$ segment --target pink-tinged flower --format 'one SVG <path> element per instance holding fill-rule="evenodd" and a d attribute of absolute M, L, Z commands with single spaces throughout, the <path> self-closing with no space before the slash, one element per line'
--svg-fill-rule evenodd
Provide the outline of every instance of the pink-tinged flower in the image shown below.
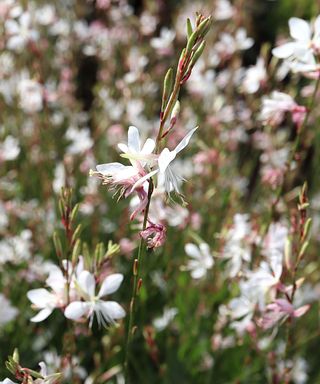
<path fill-rule="evenodd" d="M 266 308 L 266 312 L 264 314 L 261 319 L 258 320 L 258 325 L 264 329 L 268 329 L 272 327 L 277 323 L 282 320 L 288 317 L 294 318 L 298 318 L 304 315 L 309 309 L 311 305 L 304 305 L 296 309 L 294 308 L 293 304 L 286 299 L 276 299 L 273 303 L 269 304 Z"/>
<path fill-rule="evenodd" d="M 273 55 L 281 59 L 286 59 L 294 72 L 307 72 L 318 71 L 320 67 L 315 58 L 320 52 L 320 16 L 318 16 L 314 22 L 313 26 L 304 20 L 299 18 L 294 17 L 289 19 L 289 24 L 290 34 L 294 41 L 286 43 L 272 50 Z"/>
<path fill-rule="evenodd" d="M 294 123 L 296 123 L 298 127 L 301 125 L 305 117 L 307 111 L 306 107 L 298 105 L 293 99 L 290 95 L 280 92 L 274 91 L 269 98 L 264 98 L 262 102 L 262 107 L 260 115 L 260 118 L 264 124 L 269 124 L 273 126 L 279 125 L 283 120 L 287 112 L 291 113 Z"/>
<path fill-rule="evenodd" d="M 130 217 L 132 221 L 136 215 L 144 210 L 147 204 L 148 200 L 146 189 L 144 185 L 153 175 L 157 173 L 157 170 L 148 172 L 145 168 L 148 162 L 153 161 L 152 151 L 154 150 L 155 144 L 153 140 L 149 139 L 145 142 L 144 146 L 141 148 L 139 132 L 136 127 L 130 126 L 128 132 L 128 145 L 124 144 L 119 144 L 119 149 L 125 153 L 121 156 L 129 159 L 132 165 L 126 166 L 117 162 L 98 165 L 96 167 L 96 171 L 90 171 L 90 175 L 97 175 L 102 181 L 104 185 L 107 185 L 114 189 L 119 193 L 119 197 L 123 196 L 126 198 L 135 191 L 139 197 L 140 203 Z"/>
<path fill-rule="evenodd" d="M 151 222 L 149 222 L 150 225 L 144 230 L 140 232 L 140 236 L 145 240 L 147 241 L 147 247 L 153 249 L 151 248 L 156 248 L 161 246 L 164 244 L 166 237 L 166 229 L 164 225 L 160 224 L 155 224 Z"/>
<path fill-rule="evenodd" d="M 99 326 L 101 325 L 113 324 L 117 320 L 122 318 L 126 315 L 124 310 L 116 301 L 106 301 L 102 300 L 102 297 L 109 295 L 118 290 L 123 280 L 123 275 L 118 273 L 107 276 L 102 283 L 98 294 L 95 293 L 96 283 L 93 274 L 87 271 L 82 271 L 76 281 L 76 289 L 84 301 L 73 301 L 67 306 L 64 313 L 67 318 L 73 320 L 79 320 L 84 316 L 90 319 L 89 326 L 92 326 L 94 314 L 96 315 Z"/>

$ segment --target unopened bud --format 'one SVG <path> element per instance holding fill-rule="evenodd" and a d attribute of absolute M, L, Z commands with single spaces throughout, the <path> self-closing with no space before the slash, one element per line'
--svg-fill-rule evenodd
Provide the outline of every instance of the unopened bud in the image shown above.
<path fill-rule="evenodd" d="M 303 230 L 302 241 L 303 241 L 308 237 L 311 227 L 312 223 L 312 219 L 310 218 L 308 218 L 304 226 Z"/>
<path fill-rule="evenodd" d="M 288 271 L 291 271 L 293 266 L 292 265 L 292 246 L 291 241 L 288 237 L 285 242 L 284 253 L 284 258 L 286 267 Z"/>
<path fill-rule="evenodd" d="M 134 260 L 133 269 L 133 275 L 136 276 L 138 272 L 138 260 L 136 259 Z"/>
<path fill-rule="evenodd" d="M 72 265 L 75 266 L 77 264 L 81 250 L 81 240 L 79 239 L 77 239 L 73 248 L 72 253 Z"/>
<path fill-rule="evenodd" d="M 172 89 L 173 83 L 173 71 L 170 67 L 166 74 L 164 80 L 163 90 L 162 101 L 161 111 L 163 112 L 165 109 L 167 102 L 169 98 L 170 93 Z"/>
<path fill-rule="evenodd" d="M 173 120 L 177 121 L 176 120 L 180 112 L 180 104 L 179 100 L 177 100 L 172 110 L 171 115 L 171 121 Z"/>
<path fill-rule="evenodd" d="M 189 39 L 193 32 L 193 30 L 191 22 L 189 18 L 187 20 L 187 35 L 188 39 Z"/>

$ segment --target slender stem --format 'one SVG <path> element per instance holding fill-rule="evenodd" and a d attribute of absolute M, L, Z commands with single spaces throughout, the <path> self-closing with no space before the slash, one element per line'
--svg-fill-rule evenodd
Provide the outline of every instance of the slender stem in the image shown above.
<path fill-rule="evenodd" d="M 142 237 L 140 240 L 137 257 L 133 262 L 133 284 L 132 295 L 130 303 L 129 318 L 127 332 L 126 344 L 125 351 L 125 383 L 128 383 L 129 357 L 130 347 L 132 339 L 134 332 L 134 322 L 135 310 L 138 293 L 138 286 L 141 274 L 142 267 L 144 243 L 144 239 Z M 150 206 L 151 198 L 153 191 L 153 183 L 152 179 L 150 179 L 148 191 L 148 200 L 147 205 L 145 209 L 144 216 L 143 225 L 142 230 L 146 229 L 149 210 Z"/>

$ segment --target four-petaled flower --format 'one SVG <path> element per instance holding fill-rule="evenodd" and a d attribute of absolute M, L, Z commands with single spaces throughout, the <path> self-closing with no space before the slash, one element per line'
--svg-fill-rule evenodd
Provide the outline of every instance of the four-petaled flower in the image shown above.
<path fill-rule="evenodd" d="M 67 318 L 74 320 L 78 320 L 85 316 L 90 319 L 89 325 L 92 326 L 94 314 L 96 315 L 99 326 L 101 325 L 105 326 L 108 324 L 113 324 L 115 320 L 123 318 L 126 315 L 124 310 L 116 301 L 106 301 L 102 300 L 102 297 L 109 295 L 117 291 L 123 279 L 123 275 L 118 273 L 107 276 L 102 283 L 98 294 L 95 293 L 96 283 L 93 274 L 85 270 L 81 272 L 75 284 L 80 296 L 82 297 L 84 301 L 73 301 L 66 307 L 64 313 Z"/>

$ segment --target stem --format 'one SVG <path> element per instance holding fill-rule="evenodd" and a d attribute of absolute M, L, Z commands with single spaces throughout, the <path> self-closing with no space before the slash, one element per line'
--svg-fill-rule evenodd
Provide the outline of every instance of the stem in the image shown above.
<path fill-rule="evenodd" d="M 133 284 L 132 295 L 130 303 L 129 319 L 127 332 L 125 352 L 125 383 L 129 382 L 128 381 L 129 359 L 129 352 L 131 343 L 135 328 L 134 327 L 134 320 L 136 304 L 138 293 L 138 284 L 140 279 L 142 267 L 143 255 L 143 250 L 144 240 L 142 237 L 140 240 L 137 257 L 133 262 Z M 142 230 L 146 229 L 149 210 L 150 206 L 151 198 L 153 191 L 153 184 L 152 179 L 150 179 L 148 191 L 148 201 L 145 210 Z"/>

